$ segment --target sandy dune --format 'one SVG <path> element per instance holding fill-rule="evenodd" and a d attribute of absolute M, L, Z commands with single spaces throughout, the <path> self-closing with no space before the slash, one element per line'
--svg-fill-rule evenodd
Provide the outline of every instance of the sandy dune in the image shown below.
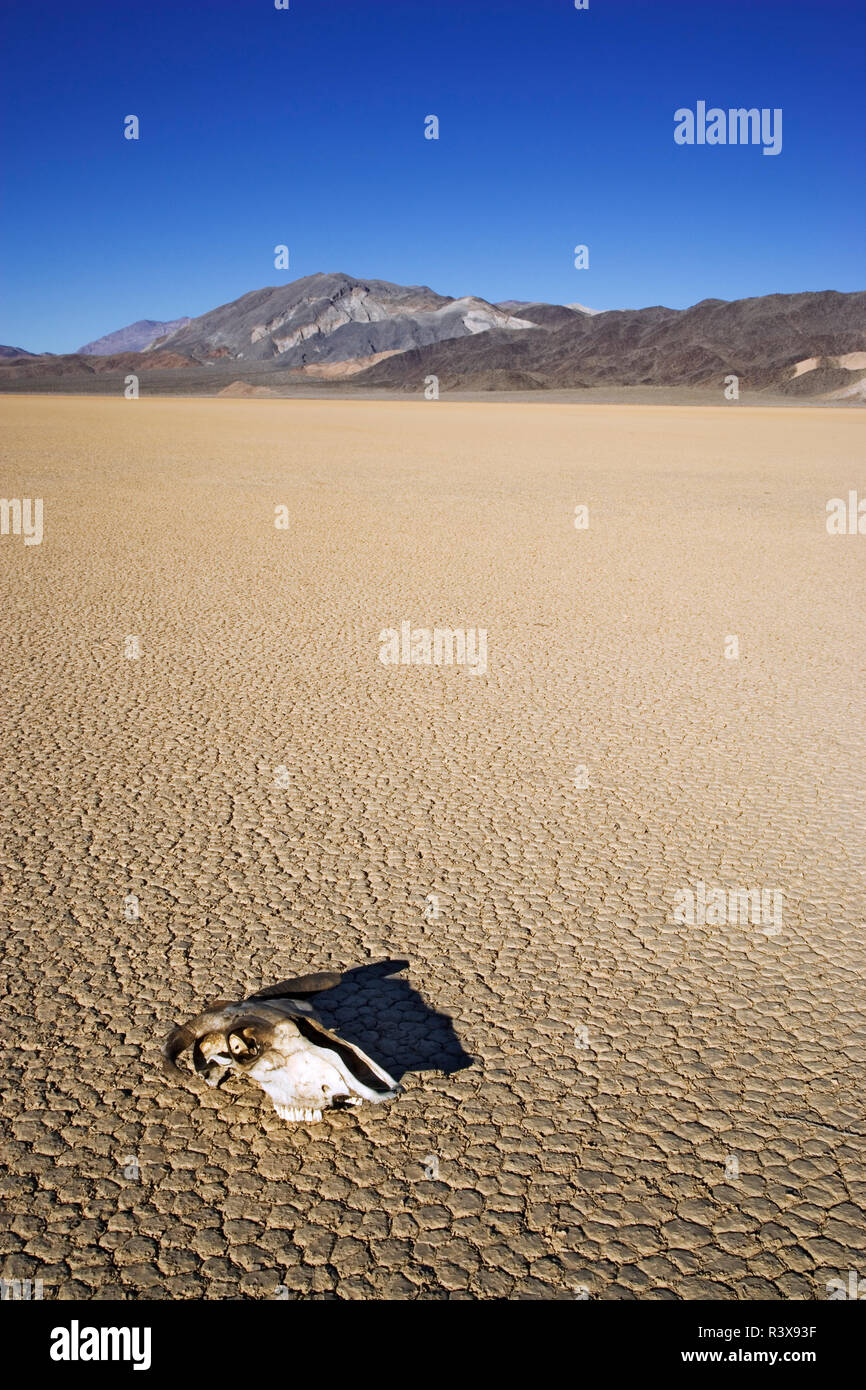
<path fill-rule="evenodd" d="M 217 395 L 221 397 L 248 398 L 263 398 L 274 397 L 276 393 L 266 387 L 253 385 L 252 383 L 236 380 L 218 391 Z"/>
<path fill-rule="evenodd" d="M 397 354 L 398 349 L 391 349 L 371 354 L 364 357 L 330 363 L 314 363 L 308 364 L 296 370 L 305 375 L 325 379 L 336 379 L 354 375 L 379 362 Z"/>
<path fill-rule="evenodd" d="M 44 498 L 43 544 L 3 535 L 4 928 L 4 1277 L 42 1278 L 46 1297 L 287 1297 L 826 1298 L 826 1282 L 863 1268 L 864 885 L 863 726 L 865 537 L 826 534 L 825 502 L 865 485 L 862 417 L 854 411 L 486 404 L 4 397 L 2 496 Z M 158 1071 L 158 1046 L 171 1025 L 217 995 L 232 998 L 295 972 L 365 964 L 389 956 L 411 962 L 402 976 L 359 984 L 332 1002 L 327 1019 L 404 1081 L 401 1100 L 291 1129 L 251 1086 L 170 1085 Z M 488 670 L 380 662 L 380 633 L 410 627 L 487 630 Z M 782 929 L 674 921 L 675 895 L 698 884 L 781 892 Z M 589 505 L 589 529 L 574 528 L 578 504 Z"/>
<path fill-rule="evenodd" d="M 792 376 L 796 377 L 816 369 L 823 362 L 830 366 L 843 368 L 849 370 L 854 370 L 866 368 L 866 352 L 854 352 L 838 356 L 825 358 L 811 357 L 795 364 Z"/>

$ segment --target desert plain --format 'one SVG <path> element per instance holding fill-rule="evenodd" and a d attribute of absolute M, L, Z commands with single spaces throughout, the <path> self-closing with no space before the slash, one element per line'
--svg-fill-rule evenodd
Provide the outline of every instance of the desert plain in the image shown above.
<path fill-rule="evenodd" d="M 866 487 L 860 410 L 617 405 L 4 396 L 2 496 L 44 499 L 42 544 L 2 535 L 2 1178 L 2 1278 L 39 1281 L 44 1298 L 821 1299 L 865 1270 L 866 812 L 863 801 L 866 536 L 827 534 L 826 502 Z M 290 1127 L 257 1089 L 234 1078 L 219 1090 L 162 1075 L 159 1048 L 170 1027 L 214 997 L 233 998 L 294 973 L 358 967 L 321 1013 L 403 1081 L 399 1100 Z M 487 667 L 379 660 L 383 630 L 484 630 Z M 677 895 L 698 886 L 779 894 L 773 920 L 682 921 Z"/>

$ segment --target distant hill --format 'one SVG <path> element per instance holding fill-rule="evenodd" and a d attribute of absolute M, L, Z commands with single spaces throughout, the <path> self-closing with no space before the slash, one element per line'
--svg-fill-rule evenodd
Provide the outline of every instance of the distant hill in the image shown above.
<path fill-rule="evenodd" d="M 0 345 L 0 359 L 9 359 L 19 357 L 33 357 L 36 355 L 22 348 L 2 345 Z"/>
<path fill-rule="evenodd" d="M 332 363 L 387 352 L 399 352 L 449 339 L 475 335 L 493 327 L 511 330 L 528 328 L 528 322 L 475 297 L 455 299 L 437 294 L 426 286 L 407 287 L 380 280 L 363 280 L 341 273 L 318 273 L 281 286 L 260 289 L 193 319 L 161 345 L 203 361 L 226 356 L 235 360 L 260 361 L 278 360 L 285 367 L 301 367 L 316 363 Z"/>
<path fill-rule="evenodd" d="M 178 330 L 191 321 L 187 316 L 170 321 L 142 320 L 112 332 L 78 349 L 78 355 L 95 356 L 108 356 L 120 353 L 145 351 L 162 339 Z"/>
<path fill-rule="evenodd" d="M 573 322 L 577 316 L 576 311 L 570 306 L 566 306 L 540 302 L 524 304 L 514 311 L 523 319 L 527 320 L 535 326 L 540 326 L 550 328 Z"/>
<path fill-rule="evenodd" d="M 138 374 L 145 370 L 174 370 L 199 366 L 190 359 L 177 354 L 159 350 L 146 354 L 128 352 L 110 356 L 69 354 L 61 355 L 38 355 L 28 354 L 24 357 L 10 359 L 0 362 L 0 389 L 12 390 L 27 389 L 33 385 L 43 386 L 47 389 L 62 382 L 65 389 L 74 390 L 77 382 L 96 377 L 130 372 Z"/>
<path fill-rule="evenodd" d="M 534 301 L 511 301 L 499 301 L 496 307 L 505 310 L 536 323 L 549 325 L 556 315 L 561 323 L 566 321 L 570 313 L 592 315 L 600 312 L 576 303 L 563 305 Z"/>
<path fill-rule="evenodd" d="M 794 395 L 826 394 L 842 390 L 848 399 L 857 395 L 856 384 L 866 373 L 857 363 L 866 346 L 866 294 L 823 291 L 726 301 L 710 299 L 682 311 L 663 307 L 589 314 L 574 312 L 568 321 L 549 315 L 549 327 L 517 335 L 492 331 L 479 338 L 428 346 L 377 363 L 354 377 L 358 386 L 417 391 L 427 375 L 437 375 L 442 390 L 474 391 L 505 388 L 517 373 L 541 388 L 560 389 L 605 385 L 723 387 L 727 375 L 736 375 L 743 389 L 780 391 Z M 520 312 L 541 317 L 533 305 Z"/>

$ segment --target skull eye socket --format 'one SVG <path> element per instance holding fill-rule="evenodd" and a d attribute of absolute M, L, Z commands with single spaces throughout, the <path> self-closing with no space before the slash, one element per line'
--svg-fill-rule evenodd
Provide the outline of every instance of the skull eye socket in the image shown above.
<path fill-rule="evenodd" d="M 231 1034 L 229 1040 L 229 1047 L 232 1055 L 236 1060 L 245 1061 L 254 1059 L 261 1053 L 261 1046 L 253 1034 L 251 1029 L 244 1032 L 236 1032 Z"/>

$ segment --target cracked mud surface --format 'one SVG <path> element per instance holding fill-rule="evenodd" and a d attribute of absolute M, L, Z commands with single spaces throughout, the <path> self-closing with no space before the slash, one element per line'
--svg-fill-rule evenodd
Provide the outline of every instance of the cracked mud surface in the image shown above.
<path fill-rule="evenodd" d="M 862 797 L 865 538 L 826 535 L 824 503 L 862 482 L 862 417 L 856 412 L 483 405 L 4 398 L 3 496 L 43 496 L 45 539 L 37 548 L 3 535 L 3 978 L 3 1278 L 42 1278 L 47 1298 L 531 1298 L 824 1299 L 827 1280 L 866 1270 L 864 1247 L 864 810 Z M 257 1090 L 235 1078 L 219 1090 L 161 1075 L 158 1049 L 169 1028 L 216 996 L 233 998 L 294 973 L 365 965 L 388 957 L 410 965 L 388 979 L 362 972 L 321 1001 L 322 1017 L 403 1080 L 400 1100 L 289 1127 Z M 380 664 L 379 632 L 401 624 L 488 629 L 488 671 Z M 782 891 L 782 930 L 675 923 L 675 893 L 697 883 Z M 576 504 L 590 505 L 589 530 L 573 528 Z M 123 657 L 127 635 L 140 637 L 140 659 Z M 739 636 L 739 660 L 724 659 L 727 635 Z M 276 505 L 289 507 L 289 530 L 274 528 Z"/>

